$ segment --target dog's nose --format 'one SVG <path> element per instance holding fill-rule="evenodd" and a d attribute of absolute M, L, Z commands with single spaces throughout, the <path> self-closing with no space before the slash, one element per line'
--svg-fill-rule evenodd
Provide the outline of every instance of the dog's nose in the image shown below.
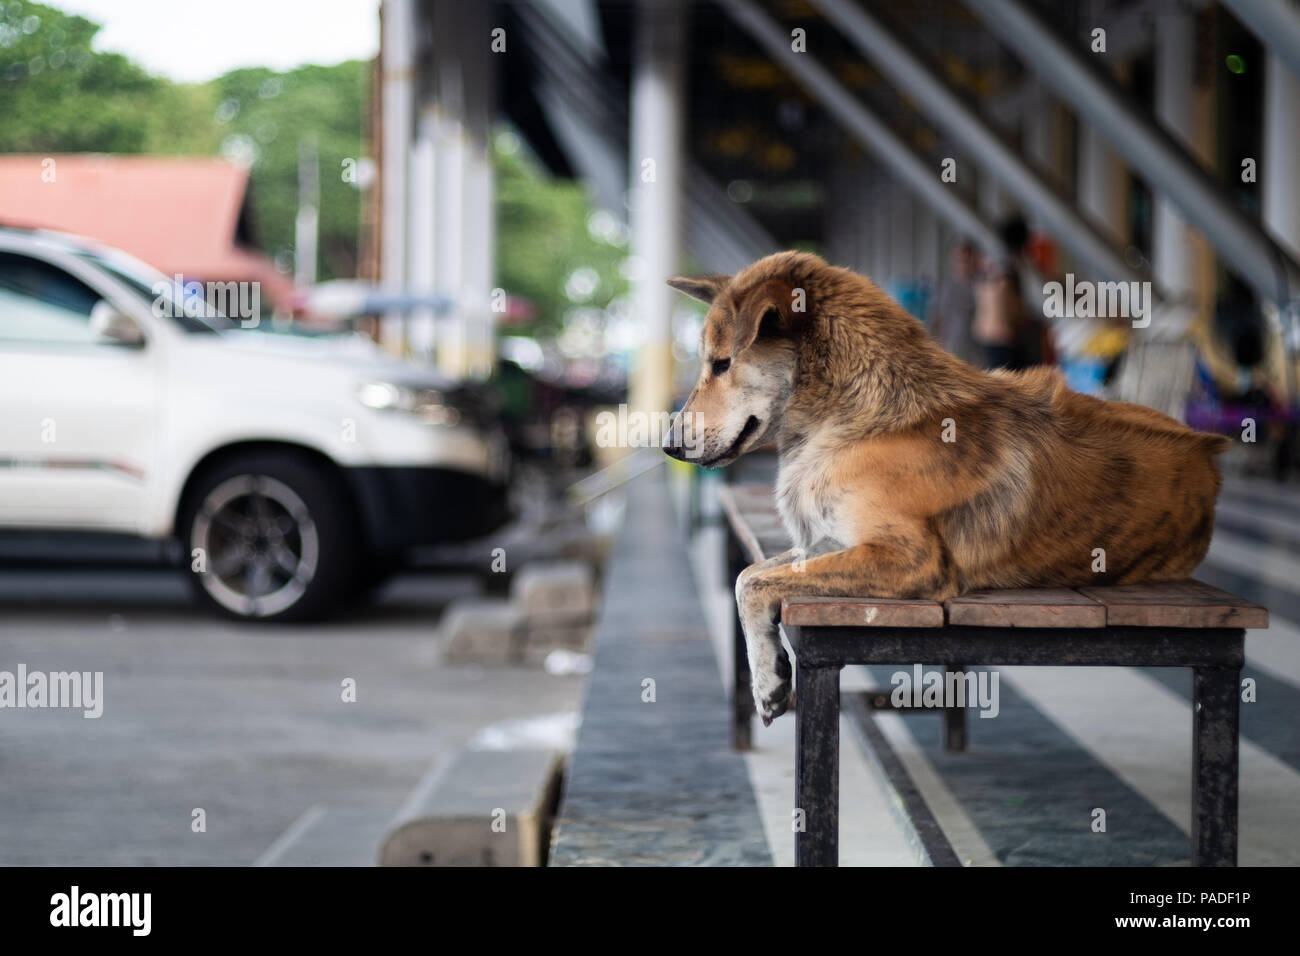
<path fill-rule="evenodd" d="M 662 440 L 661 446 L 666 455 L 677 460 L 685 460 L 686 454 L 684 436 L 682 430 L 682 417 L 680 412 L 674 415 L 670 425 Z"/>

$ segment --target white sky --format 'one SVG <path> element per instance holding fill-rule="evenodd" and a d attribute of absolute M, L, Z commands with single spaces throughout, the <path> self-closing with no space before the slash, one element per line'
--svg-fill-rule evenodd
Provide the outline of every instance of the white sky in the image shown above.
<path fill-rule="evenodd" d="M 46 4 L 69 13 L 79 14 L 104 25 L 95 41 L 95 49 L 124 53 L 150 71 L 182 82 L 202 82 L 239 67 L 262 66 L 283 70 L 307 63 L 328 65 L 351 59 L 369 59 L 377 53 L 379 43 L 378 0 L 136 0 L 45 0 Z"/>

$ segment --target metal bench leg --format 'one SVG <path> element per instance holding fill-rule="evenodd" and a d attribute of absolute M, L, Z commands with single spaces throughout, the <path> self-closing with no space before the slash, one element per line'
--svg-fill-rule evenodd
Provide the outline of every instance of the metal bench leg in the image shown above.
<path fill-rule="evenodd" d="M 841 666 L 807 666 L 800 664 L 797 670 L 796 706 L 796 809 L 802 811 L 803 830 L 795 830 L 795 866 L 838 866 L 839 709 L 840 705 L 839 674 Z"/>
<path fill-rule="evenodd" d="M 943 730 L 944 750 L 952 752 L 962 752 L 966 750 L 967 740 L 967 734 L 966 707 L 946 707 L 943 716 L 944 723 Z M 947 677 L 948 673 L 964 674 L 964 665 L 947 665 L 945 669 L 945 687 L 948 686 Z"/>
<path fill-rule="evenodd" d="M 754 713 L 751 679 L 744 635 L 738 611 L 733 618 L 733 635 L 732 729 L 731 736 L 733 750 L 747 751 L 752 748 L 752 724 Z M 747 566 L 742 552 L 734 534 L 728 532 L 727 557 L 730 582 L 733 586 L 741 571 Z"/>
<path fill-rule="evenodd" d="M 1193 698 L 1192 866 L 1235 866 L 1237 862 L 1238 822 L 1238 752 L 1240 671 L 1236 669 L 1194 668 Z"/>

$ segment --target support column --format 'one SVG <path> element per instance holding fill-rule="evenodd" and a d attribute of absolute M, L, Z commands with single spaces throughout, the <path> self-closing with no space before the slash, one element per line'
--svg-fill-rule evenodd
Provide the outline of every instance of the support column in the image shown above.
<path fill-rule="evenodd" d="M 1258 173 L 1262 188 L 1262 216 L 1266 227 L 1293 256 L 1300 257 L 1300 150 L 1296 150 L 1296 131 L 1300 129 L 1300 82 L 1275 53 L 1268 53 L 1265 79 L 1263 155 L 1260 159 Z M 1300 290 L 1292 289 L 1292 296 L 1300 294 Z"/>
<path fill-rule="evenodd" d="M 382 10 L 382 37 L 381 70 L 383 120 L 381 180 L 382 199 L 381 280 L 384 286 L 395 292 L 406 284 L 407 220 L 408 187 L 407 166 L 411 146 L 414 115 L 414 39 L 416 27 L 416 12 L 413 0 L 384 0 Z M 402 317 L 398 314 L 384 316 L 381 321 L 381 340 L 385 348 L 393 352 L 401 351 L 405 336 Z"/>
<path fill-rule="evenodd" d="M 642 335 L 630 382 L 629 404 L 633 410 L 656 413 L 670 409 L 673 404 L 672 316 L 676 295 L 664 282 L 679 268 L 682 152 L 684 5 L 678 0 L 640 0 L 636 13 L 635 47 L 632 66 L 629 197 L 631 210 L 632 254 L 638 266 L 633 282 L 634 309 Z"/>
<path fill-rule="evenodd" d="M 492 117 L 494 58 L 490 45 L 492 22 L 490 4 L 437 4 L 435 11 L 438 94 L 440 115 L 438 145 L 437 292 L 452 302 L 450 310 L 437 321 L 437 368 L 453 379 L 488 377 L 495 355 L 491 290 L 494 280 L 494 215 L 489 137 Z"/>
<path fill-rule="evenodd" d="M 413 291 L 431 296 L 436 288 L 436 261 L 438 108 L 430 104 L 422 112 L 416 141 L 411 148 L 410 161 L 409 245 L 410 257 L 407 286 Z M 414 309 L 407 318 L 403 350 L 424 361 L 433 361 L 437 319 L 431 309 Z"/>
<path fill-rule="evenodd" d="M 1092 124 L 1085 120 L 1080 123 L 1078 153 L 1078 201 L 1083 211 L 1102 234 L 1115 243 L 1123 244 L 1128 242 L 1127 173 L 1122 161 Z"/>
<path fill-rule="evenodd" d="M 1122 161 L 1091 122 L 1081 118 L 1079 126 L 1078 149 L 1078 178 L 1077 197 L 1080 209 L 1100 234 L 1119 246 L 1127 245 L 1129 238 L 1127 187 L 1127 171 Z M 1055 343 L 1059 353 L 1065 356 L 1075 356 L 1083 350 L 1095 334 L 1106 325 L 1105 320 L 1076 317 L 1053 322 Z"/>
<path fill-rule="evenodd" d="M 1192 136 L 1192 100 L 1194 76 L 1194 18 L 1187 10 L 1176 10 L 1158 17 L 1156 29 L 1155 76 L 1155 112 L 1162 124 L 1180 145 L 1190 149 Z M 1193 290 L 1193 252 L 1187 223 L 1177 211 L 1177 206 L 1159 192 L 1154 200 L 1152 265 L 1155 282 L 1174 299 Z"/>
<path fill-rule="evenodd" d="M 994 177 L 984 170 L 980 170 L 978 174 L 977 187 L 977 202 L 978 208 L 985 221 L 991 223 L 996 228 L 1009 213 L 1010 211 L 1005 195 Z"/>
<path fill-rule="evenodd" d="M 492 310 L 491 295 L 495 282 L 495 209 L 493 201 L 493 174 L 491 158 L 491 128 L 494 109 L 494 58 L 487 41 L 483 38 L 481 47 L 473 48 L 466 58 L 466 135 L 464 210 L 464 313 L 466 325 L 464 373 L 470 378 L 485 379 L 491 374 L 495 359 L 495 314 Z M 489 37 L 492 25 L 489 4 L 473 7 L 471 36 Z"/>
<path fill-rule="evenodd" d="M 1029 107 L 1024 116 L 1025 130 L 1025 153 L 1049 184 L 1058 186 L 1065 181 L 1067 169 L 1066 154 L 1066 117 L 1060 105 L 1040 81 L 1033 79 L 1033 92 L 1028 98 Z"/>
<path fill-rule="evenodd" d="M 439 118 L 438 126 L 437 229 L 435 274 L 437 291 L 451 302 L 450 310 L 437 321 L 436 364 L 440 371 L 452 378 L 459 378 L 464 372 L 465 336 L 464 292 L 465 272 L 465 211 L 464 204 L 467 140 L 464 121 L 466 96 L 463 67 L 466 45 L 475 42 L 487 43 L 486 38 L 469 36 L 461 11 L 455 4 L 435 4 L 435 41 Z"/>

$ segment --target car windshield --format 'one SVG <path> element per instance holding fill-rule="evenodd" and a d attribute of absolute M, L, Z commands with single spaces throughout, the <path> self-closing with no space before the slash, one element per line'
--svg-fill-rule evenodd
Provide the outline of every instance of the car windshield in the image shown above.
<path fill-rule="evenodd" d="M 201 296 L 186 296 L 183 287 L 175 281 L 139 263 L 111 259 L 90 250 L 74 250 L 78 256 L 91 262 L 125 285 L 133 292 L 149 303 L 155 314 L 169 317 L 187 332 L 211 333 L 235 327 L 235 323 L 215 309 Z"/>

